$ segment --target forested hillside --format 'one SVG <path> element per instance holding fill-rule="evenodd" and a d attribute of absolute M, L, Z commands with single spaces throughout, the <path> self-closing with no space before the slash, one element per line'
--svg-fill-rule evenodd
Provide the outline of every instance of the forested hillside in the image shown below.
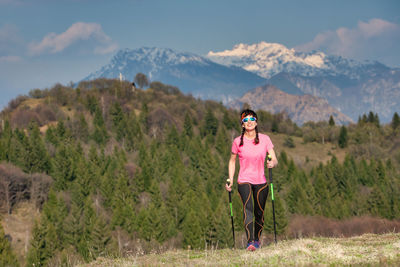
<path fill-rule="evenodd" d="M 227 196 L 224 186 L 232 139 L 240 134 L 239 111 L 225 108 L 221 103 L 201 100 L 181 93 L 178 88 L 153 81 L 147 90 L 132 88 L 130 83 L 104 79 L 80 83 L 76 88 L 56 84 L 52 89 L 32 90 L 29 95 L 15 98 L 1 114 L 0 151 L 0 204 L 3 214 L 12 214 L 19 203 L 30 201 L 41 212 L 34 224 L 29 245 L 26 253 L 19 251 L 10 252 L 9 238 L 0 230 L 0 260 L 12 264 L 18 256 L 21 265 L 40 266 L 71 263 L 72 259 L 89 262 L 100 256 L 131 255 L 172 248 L 228 247 L 232 245 Z M 258 111 L 260 131 L 270 135 L 279 158 L 279 165 L 274 170 L 277 228 L 280 238 L 297 236 L 292 223 L 296 218 L 316 218 L 330 220 L 349 220 L 355 216 L 365 218 L 365 231 L 374 231 L 375 217 L 385 219 L 391 231 L 399 231 L 400 205 L 400 120 L 396 112 L 390 124 L 381 125 L 377 114 L 361 114 L 358 123 L 345 126 L 337 126 L 332 118 L 327 122 L 309 122 L 300 127 L 289 120 L 286 115 Z M 234 194 L 235 231 L 242 232 L 241 203 L 239 197 Z M 265 217 L 265 237 L 272 231 L 270 202 L 267 202 Z M 318 234 L 327 233 L 320 224 Z M 329 152 L 319 155 L 327 147 Z"/>

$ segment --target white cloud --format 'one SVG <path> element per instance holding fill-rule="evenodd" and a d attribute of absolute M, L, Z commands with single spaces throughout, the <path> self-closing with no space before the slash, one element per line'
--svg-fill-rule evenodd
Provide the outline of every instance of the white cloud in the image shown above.
<path fill-rule="evenodd" d="M 93 42 L 96 44 L 93 49 L 93 53 L 110 53 L 117 49 L 117 45 L 113 42 L 109 36 L 105 34 L 100 24 L 95 23 L 91 23 L 77 22 L 70 27 L 64 32 L 60 34 L 50 33 L 43 38 L 41 42 L 34 42 L 30 43 L 29 48 L 29 53 L 32 55 L 38 55 L 46 53 L 50 53 L 52 54 L 61 52 L 72 45 Z"/>
<path fill-rule="evenodd" d="M 368 59 L 381 61 L 387 64 L 395 64 L 399 65 L 400 55 L 399 42 L 400 44 L 400 25 L 383 20 L 374 18 L 367 22 L 359 21 L 355 28 L 339 28 L 335 31 L 328 31 L 318 34 L 311 42 L 294 47 L 297 50 L 307 52 L 314 50 L 319 50 L 328 53 L 361 60 Z"/>

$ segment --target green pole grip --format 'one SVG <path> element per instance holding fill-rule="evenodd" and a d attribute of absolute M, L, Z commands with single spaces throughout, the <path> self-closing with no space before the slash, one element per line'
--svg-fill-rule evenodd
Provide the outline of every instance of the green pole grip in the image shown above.
<path fill-rule="evenodd" d="M 271 198 L 274 202 L 274 196 L 273 185 L 271 182 Z"/>
<path fill-rule="evenodd" d="M 229 203 L 230 207 L 231 215 L 233 218 L 233 214 L 232 203 Z"/>

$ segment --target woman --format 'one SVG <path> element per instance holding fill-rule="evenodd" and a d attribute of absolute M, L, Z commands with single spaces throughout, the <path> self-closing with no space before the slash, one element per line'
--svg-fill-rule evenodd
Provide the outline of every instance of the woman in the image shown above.
<path fill-rule="evenodd" d="M 275 153 L 273 149 L 274 147 L 268 135 L 258 133 L 257 125 L 258 121 L 257 114 L 251 110 L 247 109 L 241 112 L 241 116 L 242 134 L 233 141 L 230 160 L 229 161 L 229 178 L 230 182 L 226 186 L 226 190 L 231 191 L 232 187 L 235 170 L 235 163 L 237 155 L 239 155 L 240 168 L 238 178 L 238 189 L 243 205 L 243 212 L 244 224 L 248 242 L 247 246 L 247 250 L 253 251 L 260 247 L 260 237 L 263 229 L 264 219 L 264 210 L 266 201 L 268 194 L 268 187 L 264 171 L 265 161 L 267 153 L 273 158 L 267 162 L 267 168 L 274 168 L 278 163 Z M 253 219 L 253 213 L 255 218 Z"/>

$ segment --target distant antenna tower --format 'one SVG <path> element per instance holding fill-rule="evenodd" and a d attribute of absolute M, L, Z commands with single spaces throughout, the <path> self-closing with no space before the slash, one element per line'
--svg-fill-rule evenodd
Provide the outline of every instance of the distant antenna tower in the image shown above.
<path fill-rule="evenodd" d="M 119 75 L 120 82 L 122 82 L 123 78 L 123 76 L 121 72 Z"/>

